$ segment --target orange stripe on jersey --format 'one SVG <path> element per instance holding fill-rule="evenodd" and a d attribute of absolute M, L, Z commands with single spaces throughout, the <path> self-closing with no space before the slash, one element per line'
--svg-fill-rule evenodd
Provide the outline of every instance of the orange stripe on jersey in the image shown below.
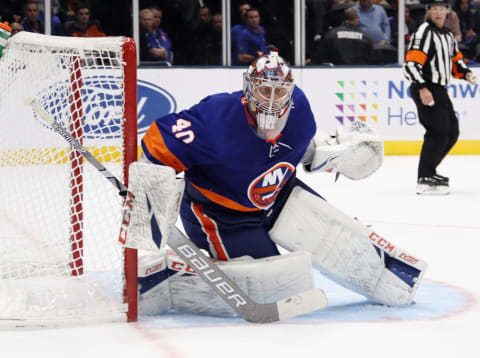
<path fill-rule="evenodd" d="M 191 206 L 192 210 L 201 224 L 203 230 L 207 236 L 207 241 L 211 244 L 210 246 L 214 250 L 216 254 L 216 258 L 220 260 L 227 261 L 229 258 L 218 232 L 217 226 L 215 222 L 206 216 L 201 205 L 200 204 L 192 203 Z"/>
<path fill-rule="evenodd" d="M 409 50 L 406 55 L 406 57 L 405 59 L 407 62 L 410 61 L 416 62 L 423 66 L 425 63 L 427 59 L 427 55 L 423 52 L 419 50 Z"/>
<path fill-rule="evenodd" d="M 187 169 L 185 165 L 169 150 L 165 143 L 162 135 L 155 121 L 142 139 L 148 149 L 149 153 L 156 159 L 160 161 L 164 165 L 174 168 L 177 172 L 181 172 Z"/>
<path fill-rule="evenodd" d="M 452 68 L 453 77 L 457 79 L 460 79 L 464 77 L 464 74 L 458 71 L 458 66 L 457 64 L 458 60 L 463 59 L 463 54 L 459 51 L 456 55 L 456 56 L 452 58 L 452 63 L 453 61 Z"/>
<path fill-rule="evenodd" d="M 463 59 L 463 55 L 461 51 L 459 51 L 452 59 L 452 60 L 455 64 L 458 60 Z"/>
<path fill-rule="evenodd" d="M 261 209 L 255 208 L 249 208 L 238 203 L 219 194 L 213 192 L 209 190 L 201 188 L 193 183 L 191 183 L 197 190 L 210 200 L 215 203 L 233 210 L 247 212 L 259 211 Z"/>
<path fill-rule="evenodd" d="M 464 74 L 458 71 L 458 65 L 455 63 L 453 63 L 452 68 L 453 77 L 457 79 L 460 79 L 464 77 Z"/>

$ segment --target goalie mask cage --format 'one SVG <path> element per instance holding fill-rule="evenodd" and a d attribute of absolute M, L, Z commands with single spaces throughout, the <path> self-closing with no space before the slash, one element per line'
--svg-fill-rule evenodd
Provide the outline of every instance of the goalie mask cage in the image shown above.
<path fill-rule="evenodd" d="M 124 249 L 118 242 L 121 219 L 122 199 L 114 187 L 58 134 L 46 125 L 31 108 L 25 105 L 25 100 L 32 96 L 45 110 L 117 177 L 127 183 L 128 165 L 137 158 L 137 137 L 136 104 L 137 100 L 135 44 L 131 39 L 121 37 L 93 38 L 57 37 L 21 32 L 10 39 L 0 61 L 0 206 L 0 326 L 44 325 L 100 321 L 135 321 L 137 317 L 137 273 L 136 250 Z"/>

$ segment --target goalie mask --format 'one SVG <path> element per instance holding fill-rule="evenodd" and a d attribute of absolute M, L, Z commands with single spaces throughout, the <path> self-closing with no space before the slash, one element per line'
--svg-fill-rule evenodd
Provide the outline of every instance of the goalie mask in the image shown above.
<path fill-rule="evenodd" d="M 292 106 L 292 95 L 294 87 L 294 82 L 290 67 L 283 58 L 279 56 L 277 52 L 272 51 L 269 55 L 265 55 L 255 60 L 244 74 L 244 87 L 243 89 L 246 100 L 256 120 L 256 130 L 258 136 L 269 141 L 274 141 L 281 133 L 286 124 L 289 113 Z"/>

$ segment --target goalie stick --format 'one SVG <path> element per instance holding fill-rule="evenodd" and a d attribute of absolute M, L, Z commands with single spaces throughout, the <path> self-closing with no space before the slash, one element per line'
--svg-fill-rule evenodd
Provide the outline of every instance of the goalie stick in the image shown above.
<path fill-rule="evenodd" d="M 255 302 L 192 242 L 175 225 L 171 230 L 168 240 L 168 244 L 190 267 L 194 268 L 199 276 L 241 317 L 247 321 L 254 323 L 270 323 L 290 318 L 315 311 L 326 307 L 328 303 L 323 290 L 317 288 L 271 303 L 260 304 Z M 43 121 L 47 123 L 53 130 L 59 134 L 90 163 L 113 185 L 118 189 L 121 196 L 128 198 L 129 205 L 124 205 L 124 216 L 130 216 L 134 196 L 123 183 L 116 177 L 67 131 L 32 98 L 28 98 L 25 103 L 33 109 Z"/>

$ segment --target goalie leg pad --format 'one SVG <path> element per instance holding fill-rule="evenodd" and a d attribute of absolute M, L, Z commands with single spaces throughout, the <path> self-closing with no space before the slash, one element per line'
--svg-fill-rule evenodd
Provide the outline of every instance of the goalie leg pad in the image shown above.
<path fill-rule="evenodd" d="M 172 307 L 169 283 L 169 271 L 167 261 L 168 254 L 166 248 L 154 254 L 151 252 L 139 252 L 138 263 L 138 306 L 139 314 L 144 315 L 151 315 L 158 314 L 169 311 Z"/>
<path fill-rule="evenodd" d="M 406 305 L 412 302 L 420 280 L 426 268 L 425 262 L 405 252 L 360 223 L 346 215 L 323 200 L 299 187 L 295 187 L 289 197 L 283 209 L 269 233 L 274 242 L 290 251 L 304 250 L 312 253 L 313 265 L 334 281 L 376 302 L 389 305 Z"/>
<path fill-rule="evenodd" d="M 164 251 L 160 253 L 150 253 L 139 258 L 139 313 L 152 315 L 165 312 L 171 309 L 188 312 L 212 315 L 233 317 L 238 316 L 189 266 L 174 253 Z M 260 259 L 245 257 L 223 262 L 217 262 L 218 266 L 256 303 L 271 303 L 287 297 L 295 295 L 313 288 L 313 276 L 311 262 L 311 254 L 306 252 L 296 252 L 291 254 L 276 256 Z"/>

